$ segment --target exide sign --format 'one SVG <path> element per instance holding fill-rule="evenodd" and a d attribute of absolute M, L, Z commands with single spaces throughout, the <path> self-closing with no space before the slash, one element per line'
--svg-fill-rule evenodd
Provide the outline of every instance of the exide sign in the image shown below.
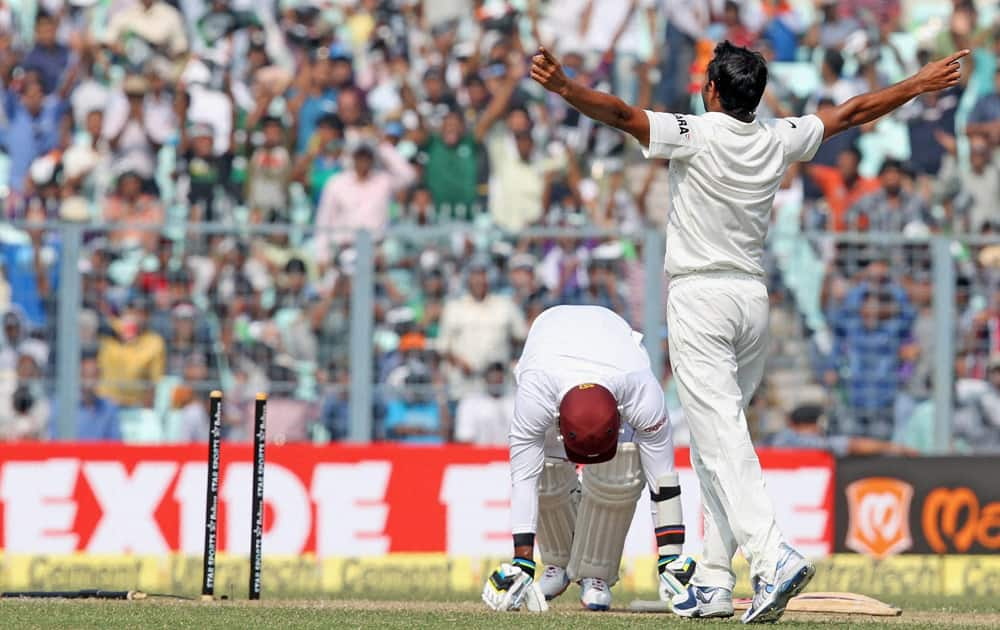
<path fill-rule="evenodd" d="M 506 450 L 457 446 L 437 447 L 268 445 L 265 475 L 265 554 L 286 555 L 314 553 L 320 557 L 367 557 L 399 552 L 441 552 L 469 557 L 501 557 L 510 554 L 509 515 L 509 470 Z M 33 554 L 84 552 L 116 554 L 202 553 L 204 531 L 206 468 L 203 445 L 145 447 L 114 444 L 50 444 L 12 444 L 0 447 L 0 548 L 7 552 Z M 791 542 L 811 555 L 827 555 L 831 546 L 832 459 L 825 453 L 787 451 L 761 453 L 768 489 L 774 498 L 779 522 Z M 252 465 L 249 444 L 223 444 L 219 496 L 219 551 L 248 553 Z M 688 465 L 686 451 L 677 452 L 691 553 L 700 551 L 701 519 L 697 480 Z M 655 553 L 648 504 L 638 508 L 626 545 L 626 557 Z"/>

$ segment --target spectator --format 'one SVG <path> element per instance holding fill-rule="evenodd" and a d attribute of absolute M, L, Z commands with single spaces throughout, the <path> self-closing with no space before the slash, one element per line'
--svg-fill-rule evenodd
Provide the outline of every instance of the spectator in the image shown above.
<path fill-rule="evenodd" d="M 155 388 L 165 371 L 166 355 L 165 343 L 162 337 L 148 329 L 149 306 L 145 297 L 139 296 L 131 301 L 123 316 L 117 321 L 113 336 L 107 334 L 101 338 L 97 357 L 102 378 L 98 391 L 101 396 L 109 399 L 122 407 L 152 407 Z"/>
<path fill-rule="evenodd" d="M 862 436 L 830 435 L 825 432 L 826 418 L 822 406 L 809 404 L 797 407 L 789 414 L 786 428 L 771 437 L 768 441 L 769 446 L 777 448 L 809 449 L 826 450 L 839 457 L 850 455 L 917 455 L 917 451 L 886 441 Z"/>
<path fill-rule="evenodd" d="M 979 97 L 968 117 L 966 125 L 966 133 L 970 136 L 984 136 L 993 148 L 1000 146 L 1000 64 L 998 64 L 994 77 L 994 87 L 992 92 Z"/>
<path fill-rule="evenodd" d="M 409 186 L 415 179 L 415 171 L 389 142 L 383 142 L 375 149 L 366 144 L 359 145 L 352 153 L 353 167 L 329 179 L 325 184 L 317 211 L 316 226 L 316 260 L 324 265 L 332 261 L 331 242 L 347 243 L 353 240 L 353 234 L 346 232 L 367 229 L 379 238 L 387 225 L 389 217 L 389 204 L 394 193 Z M 378 170 L 374 168 L 376 153 L 388 170 Z"/>
<path fill-rule="evenodd" d="M 508 116 L 506 125 L 512 135 L 494 132 L 488 142 L 489 159 L 492 166 L 489 194 L 491 218 L 498 226 L 509 231 L 516 232 L 541 220 L 544 215 L 544 202 L 552 173 L 561 169 L 566 165 L 568 148 L 562 147 L 556 155 L 546 155 L 536 150 L 535 140 L 530 130 L 530 116 L 525 109 L 515 109 Z"/>
<path fill-rule="evenodd" d="M 836 167 L 841 153 L 851 150 L 858 145 L 858 141 L 862 133 L 856 128 L 852 128 L 844 132 L 836 135 L 822 143 L 809 165 L 814 166 L 820 165 L 828 167 Z M 823 191 L 816 180 L 812 177 L 803 177 L 804 194 L 807 199 L 813 200 L 822 198 Z M 834 101 L 827 97 L 819 100 L 817 106 L 817 114 L 834 107 Z"/>
<path fill-rule="evenodd" d="M 316 124 L 316 129 L 308 143 L 306 151 L 298 157 L 292 175 L 294 180 L 305 184 L 314 205 L 319 202 L 324 186 L 329 179 L 343 170 L 343 124 L 337 116 L 331 114 L 321 117 Z"/>
<path fill-rule="evenodd" d="M 109 22 L 103 36 L 103 42 L 114 54 L 127 59 L 145 61 L 157 53 L 175 60 L 188 51 L 188 41 L 183 20 L 179 11 L 166 2 L 159 0 L 141 0 L 128 8 L 115 12 Z M 142 52 L 128 50 L 130 46 L 138 48 Z"/>
<path fill-rule="evenodd" d="M 531 302 L 544 299 L 546 292 L 539 282 L 535 268 L 537 263 L 535 257 L 525 252 L 512 256 L 508 264 L 509 270 L 508 283 L 512 291 L 512 299 L 523 312 Z"/>
<path fill-rule="evenodd" d="M 958 378 L 956 382 L 956 410 L 954 416 L 953 436 L 960 450 L 965 452 L 986 453 L 1000 453 L 1000 356 L 995 355 L 990 358 L 985 379 Z"/>
<path fill-rule="evenodd" d="M 194 443 L 205 443 L 210 434 L 208 395 L 210 388 L 206 387 L 209 372 L 203 354 L 195 353 L 190 355 L 189 359 L 182 368 L 183 382 L 174 389 L 171 396 L 171 406 L 179 415 L 179 432 L 176 437 L 179 442 Z"/>
<path fill-rule="evenodd" d="M 450 215 L 459 211 L 468 212 L 477 203 L 479 195 L 478 184 L 481 161 L 478 137 L 466 132 L 464 119 L 458 111 L 452 109 L 444 117 L 440 134 L 432 134 L 424 148 L 426 163 L 424 170 L 424 182 L 430 192 L 439 213 L 443 211 Z"/>
<path fill-rule="evenodd" d="M 155 105 L 146 106 L 149 82 L 142 75 L 134 75 L 126 78 L 123 85 L 125 97 L 124 102 L 120 99 L 113 100 L 106 113 L 104 133 L 114 153 L 114 167 L 116 173 L 135 172 L 146 181 L 153 177 L 156 165 L 156 157 L 160 144 L 165 138 L 163 130 L 155 126 L 163 123 L 161 113 L 159 117 L 155 114 L 157 110 Z"/>
<path fill-rule="evenodd" d="M 879 188 L 861 198 L 847 209 L 846 218 L 847 229 L 852 232 L 867 231 L 883 233 L 902 233 L 907 227 L 919 225 L 930 227 L 932 223 L 928 210 L 920 197 L 906 190 L 905 172 L 902 163 L 888 158 L 882 165 L 878 176 Z"/>
<path fill-rule="evenodd" d="M 473 260 L 468 267 L 468 294 L 451 300 L 446 303 L 442 314 L 438 346 L 450 366 L 450 381 L 453 386 L 466 389 L 493 362 L 507 363 L 514 355 L 516 345 L 523 341 L 527 333 L 527 326 L 523 315 L 509 297 L 490 292 L 488 276 L 489 266 L 485 260 Z"/>
<path fill-rule="evenodd" d="M 578 304 L 601 306 L 617 313 L 625 319 L 630 321 L 630 316 L 627 305 L 621 292 L 618 279 L 611 268 L 609 261 L 592 259 L 587 263 L 587 284 L 578 294 L 574 301 Z"/>
<path fill-rule="evenodd" d="M 58 17 L 42 11 L 35 17 L 35 35 L 34 46 L 26 55 L 22 65 L 25 70 L 31 70 L 38 73 L 43 90 L 46 95 L 51 94 L 59 87 L 63 75 L 69 66 L 69 49 L 57 41 L 56 37 L 58 26 Z"/>
<path fill-rule="evenodd" d="M 955 117 L 962 94 L 961 90 L 950 90 L 945 92 L 928 94 L 917 100 L 907 121 L 911 152 L 911 161 L 917 174 L 926 177 L 933 177 L 938 174 L 945 156 L 955 149 L 955 138 L 956 128 Z"/>
<path fill-rule="evenodd" d="M 2 316 L 2 330 L 0 330 L 0 371 L 13 371 L 17 363 L 18 357 L 25 354 L 38 358 L 42 365 L 47 364 L 49 351 L 48 345 L 44 341 L 30 337 L 28 328 L 29 324 L 20 308 L 15 305 Z"/>
<path fill-rule="evenodd" d="M 45 436 L 49 410 L 42 381 L 42 373 L 38 360 L 29 353 L 18 355 L 15 372 L 0 373 L 0 441 L 40 440 Z"/>
<path fill-rule="evenodd" d="M 430 374 L 426 367 L 411 364 L 401 396 L 388 402 L 383 427 L 387 439 L 414 444 L 442 444 L 449 438 L 449 415 L 447 403 L 442 394 L 437 394 L 437 401 L 430 391 L 432 383 Z"/>
<path fill-rule="evenodd" d="M 849 35 L 858 31 L 860 25 L 854 15 L 839 10 L 838 0 L 819 0 L 820 19 L 810 30 L 803 43 L 809 46 L 817 46 L 826 50 L 841 51 Z"/>
<path fill-rule="evenodd" d="M 993 157 L 993 152 L 988 142 L 982 136 L 972 136 L 969 141 L 969 169 L 960 168 L 956 156 L 950 155 L 945 159 L 938 184 L 940 194 L 948 207 L 961 231 L 979 235 L 985 228 L 1000 226 L 1000 218 L 997 213 L 997 201 L 1000 197 L 1000 167 Z"/>
<path fill-rule="evenodd" d="M 230 193 L 231 162 L 232 156 L 228 154 L 217 155 L 214 150 L 214 132 L 211 126 L 206 124 L 191 125 L 182 137 L 179 170 L 181 176 L 180 187 L 190 207 L 190 221 L 194 223 L 201 222 L 227 222 L 232 219 L 225 214 L 218 201 Z"/>
<path fill-rule="evenodd" d="M 121 427 L 117 404 L 97 394 L 97 386 L 101 379 L 100 367 L 95 353 L 87 352 L 81 357 L 80 374 L 81 383 L 80 405 L 76 413 L 75 441 L 118 441 L 122 439 Z M 57 413 L 57 405 L 54 400 L 51 406 L 53 412 L 49 420 L 49 432 L 52 439 L 57 439 L 59 424 Z"/>
<path fill-rule="evenodd" d="M 485 392 L 470 392 L 460 399 L 456 413 L 455 441 L 485 446 L 507 446 L 508 436 L 514 411 L 514 396 L 506 384 L 506 369 L 502 363 L 493 363 L 486 367 L 484 378 L 486 385 Z"/>
<path fill-rule="evenodd" d="M 155 228 L 163 224 L 165 216 L 162 207 L 157 199 L 143 191 L 143 180 L 139 173 L 130 170 L 119 176 L 114 194 L 108 199 L 104 209 L 104 221 L 119 226 L 109 233 L 109 243 L 119 248 L 130 248 L 140 246 L 148 253 L 156 253 L 160 235 Z"/>
<path fill-rule="evenodd" d="M 828 385 L 833 385 L 843 378 L 851 416 L 847 422 L 846 433 L 889 439 L 893 432 L 894 405 L 899 384 L 903 352 L 910 340 L 911 331 L 915 318 L 915 312 L 904 289 L 890 279 L 888 262 L 883 259 L 875 261 L 867 267 L 865 280 L 847 293 L 842 304 L 830 319 L 834 334 L 834 345 L 830 368 L 825 377 Z"/>
<path fill-rule="evenodd" d="M 836 105 L 840 105 L 861 92 L 858 86 L 851 80 L 844 77 L 843 72 L 845 61 L 842 53 L 836 50 L 827 50 L 824 54 L 821 66 L 821 86 L 813 95 L 805 108 L 807 112 L 815 112 L 818 107 L 818 102 L 823 99 L 829 99 Z"/>
<path fill-rule="evenodd" d="M 40 82 L 34 78 L 24 81 L 20 94 L 8 89 L 2 92 L 5 124 L 0 126 L 0 144 L 10 159 L 9 184 L 12 190 L 18 193 L 27 191 L 29 168 L 35 159 L 58 148 L 62 144 L 63 120 L 67 110 L 65 100 L 58 94 L 46 95 Z"/>
<path fill-rule="evenodd" d="M 195 306 L 185 301 L 174 306 L 171 311 L 169 331 L 169 336 L 165 336 L 167 352 L 166 373 L 177 376 L 183 375 L 187 366 L 194 362 L 205 365 L 206 353 L 210 350 L 211 344 L 210 338 L 203 327 L 199 325 L 199 312 Z"/>
<path fill-rule="evenodd" d="M 847 210 L 857 201 L 865 195 L 878 189 L 879 183 L 878 179 L 862 177 L 858 170 L 861 160 L 861 153 L 856 147 L 847 147 L 838 155 L 836 167 L 820 165 L 809 165 L 806 169 L 821 191 L 829 211 L 826 228 L 832 231 L 841 232 L 847 230 Z"/>
<path fill-rule="evenodd" d="M 660 60 L 660 68 L 661 80 L 657 87 L 656 102 L 668 111 L 682 113 L 691 112 L 691 97 L 689 91 L 689 86 L 691 67 L 695 60 L 696 43 L 703 38 L 711 20 L 711 3 L 707 0 L 665 0 L 659 3 L 667 25 L 664 40 L 666 52 Z"/>
<path fill-rule="evenodd" d="M 301 154 L 307 152 L 315 134 L 318 123 L 322 118 L 336 113 L 338 104 L 338 87 L 335 82 L 328 50 L 318 49 L 313 60 L 304 64 L 289 102 L 289 109 L 297 119 L 296 153 Z"/>
<path fill-rule="evenodd" d="M 330 441 L 341 441 L 349 438 L 350 428 L 350 412 L 349 397 L 350 375 L 347 369 L 334 362 L 326 369 L 317 371 L 317 383 L 321 392 L 320 414 L 319 423 L 326 431 Z"/>
<path fill-rule="evenodd" d="M 249 166 L 246 198 L 252 213 L 252 222 L 287 223 L 289 219 L 288 188 L 292 172 L 292 164 L 291 157 L 285 145 L 284 126 L 279 118 L 269 117 L 262 120 L 263 144 L 253 152 Z"/>
<path fill-rule="evenodd" d="M 35 329 L 45 329 L 50 321 L 54 289 L 57 285 L 59 265 L 59 251 L 53 235 L 31 224 L 45 220 L 41 209 L 35 208 L 28 211 L 27 237 L 6 241 L 0 241 L 0 258 L 3 264 L 3 273 L 10 286 L 12 306 L 16 306 L 24 324 L 24 330 Z"/>

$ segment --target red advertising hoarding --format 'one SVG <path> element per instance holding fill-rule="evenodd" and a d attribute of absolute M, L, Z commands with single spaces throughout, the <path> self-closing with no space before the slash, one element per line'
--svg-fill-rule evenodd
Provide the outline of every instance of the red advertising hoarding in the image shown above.
<path fill-rule="evenodd" d="M 265 553 L 277 555 L 312 553 L 319 557 L 369 557 L 401 552 L 433 552 L 466 557 L 501 557 L 510 553 L 509 518 L 509 473 L 506 450 L 462 446 L 416 447 L 384 444 L 367 446 L 268 445 L 265 479 Z M 155 554 L 175 552 L 200 555 L 203 545 L 207 448 L 202 445 L 152 446 L 101 444 L 30 443 L 0 447 L 0 549 L 15 554 Z M 790 542 L 811 556 L 829 555 L 832 542 L 833 460 L 827 453 L 808 451 L 762 451 L 760 456 L 779 522 Z M 245 554 L 249 548 L 252 455 L 249 444 L 223 444 L 219 498 L 219 551 Z M 697 481 L 689 465 L 686 449 L 677 453 L 691 553 L 700 551 L 701 523 Z M 626 544 L 625 557 L 655 553 L 645 492 Z"/>

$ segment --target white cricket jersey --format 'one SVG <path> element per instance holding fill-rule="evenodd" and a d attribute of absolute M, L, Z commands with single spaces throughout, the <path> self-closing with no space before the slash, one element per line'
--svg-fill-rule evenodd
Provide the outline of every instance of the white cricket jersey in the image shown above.
<path fill-rule="evenodd" d="M 816 115 L 744 123 L 724 113 L 709 112 L 700 116 L 647 112 L 650 126 L 650 144 L 642 151 L 647 158 L 670 158 L 669 178 L 672 207 L 667 226 L 665 269 L 672 277 L 706 271 L 736 271 L 760 277 L 764 275 L 762 257 L 774 196 L 790 163 L 811 160 L 823 140 L 824 125 Z"/>
<path fill-rule="evenodd" d="M 662 474 L 673 471 L 673 446 L 662 387 L 650 368 L 648 355 L 640 344 L 642 336 L 633 330 L 625 320 L 606 308 L 594 306 L 557 306 L 544 311 L 533 323 L 515 372 L 517 388 L 510 438 L 510 453 L 512 484 L 511 507 L 513 533 L 535 533 L 537 520 L 537 482 L 542 471 L 546 454 L 565 457 L 560 443 L 553 441 L 561 401 L 565 393 L 576 385 L 591 382 L 604 386 L 616 397 L 623 422 L 635 430 L 634 438 L 649 486 L 656 490 L 656 479 Z M 550 443 L 546 449 L 547 432 Z"/>

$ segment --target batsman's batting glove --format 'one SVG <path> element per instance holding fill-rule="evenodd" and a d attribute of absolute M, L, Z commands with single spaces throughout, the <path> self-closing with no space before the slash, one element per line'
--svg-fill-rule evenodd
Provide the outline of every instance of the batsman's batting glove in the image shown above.
<path fill-rule="evenodd" d="M 516 557 L 510 564 L 505 563 L 492 572 L 483 588 L 482 599 L 491 610 L 498 611 L 520 610 L 522 606 L 531 612 L 542 612 L 547 611 L 548 607 L 543 594 L 533 578 L 535 566 L 531 560 Z"/>

